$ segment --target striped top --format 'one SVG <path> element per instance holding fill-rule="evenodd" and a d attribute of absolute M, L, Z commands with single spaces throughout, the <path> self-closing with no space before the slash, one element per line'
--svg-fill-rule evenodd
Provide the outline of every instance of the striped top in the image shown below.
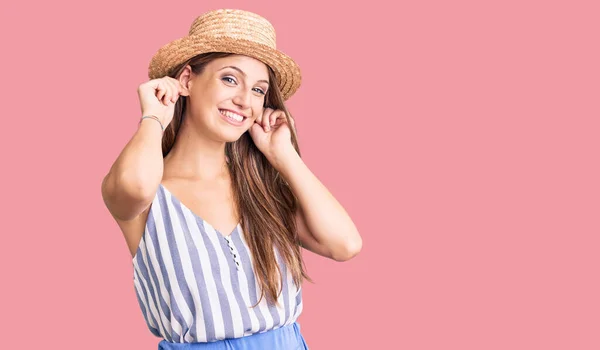
<path fill-rule="evenodd" d="M 227 237 L 219 232 L 184 205 L 161 184 L 152 202 L 141 241 L 133 259 L 133 281 L 138 302 L 148 327 L 154 335 L 175 343 L 208 342 L 260 333 L 294 323 L 302 311 L 302 289 L 294 284 L 292 276 L 275 247 L 274 251 L 281 270 L 286 277 L 279 299 L 280 307 L 267 302 L 266 293 L 258 306 L 251 308 L 258 301 L 260 290 L 253 268 L 250 251 L 243 236 L 240 223 Z"/>

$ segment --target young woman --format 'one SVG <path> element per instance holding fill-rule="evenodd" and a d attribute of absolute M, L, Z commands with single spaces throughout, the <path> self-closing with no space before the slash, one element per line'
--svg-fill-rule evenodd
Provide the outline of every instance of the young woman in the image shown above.
<path fill-rule="evenodd" d="M 239 10 L 217 10 L 200 15 L 192 24 L 189 35 L 163 46 L 152 59 L 149 69 L 150 80 L 140 85 L 138 89 L 142 113 L 138 129 L 112 166 L 102 183 L 102 194 L 105 204 L 123 232 L 133 259 L 135 292 L 148 327 L 153 334 L 164 339 L 159 342 L 160 349 L 307 349 L 297 319 L 303 309 L 301 287 L 303 279 L 309 279 L 303 266 L 301 247 L 336 261 L 346 261 L 360 252 L 362 240 L 354 224 L 343 208 L 302 162 L 293 120 L 284 103 L 300 86 L 300 70 L 293 60 L 275 48 L 275 31 L 267 20 L 253 13 Z"/>

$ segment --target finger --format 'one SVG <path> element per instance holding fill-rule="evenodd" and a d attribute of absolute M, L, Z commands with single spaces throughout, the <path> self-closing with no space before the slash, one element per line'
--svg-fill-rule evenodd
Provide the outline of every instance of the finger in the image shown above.
<path fill-rule="evenodd" d="M 250 128 L 250 132 L 252 136 L 256 136 L 259 135 L 259 130 L 261 129 L 259 124 L 258 123 L 254 123 Z"/>
<path fill-rule="evenodd" d="M 275 126 L 277 121 L 285 118 L 285 114 L 281 110 L 277 110 L 271 114 L 269 119 L 270 119 L 269 125 L 272 127 L 273 126 Z"/>
<path fill-rule="evenodd" d="M 168 81 L 170 81 L 172 87 L 173 95 L 171 99 L 173 103 L 175 103 L 179 97 L 180 95 L 181 97 L 182 88 L 181 83 L 177 80 L 172 78 Z"/>
<path fill-rule="evenodd" d="M 175 83 L 174 79 L 170 78 L 166 80 L 166 82 L 168 86 L 167 98 L 166 102 L 170 102 L 175 103 L 177 99 L 178 95 L 178 89 Z"/>
<path fill-rule="evenodd" d="M 260 123 L 266 133 L 267 132 L 270 130 L 269 122 L 270 124 L 270 117 L 274 110 L 270 108 L 266 108 L 262 116 L 262 119 Z"/>
<path fill-rule="evenodd" d="M 163 82 L 160 82 L 157 86 L 156 90 L 157 90 L 156 96 L 158 99 L 160 101 L 164 103 L 163 99 L 167 91 L 165 86 Z"/>
<path fill-rule="evenodd" d="M 173 92 L 173 87 L 170 81 L 168 80 L 166 80 L 162 83 L 164 83 L 166 92 L 163 99 L 165 104 L 168 104 L 171 100 L 172 102 Z"/>
<path fill-rule="evenodd" d="M 179 80 L 175 79 L 175 81 L 178 93 L 181 96 L 183 96 L 184 91 L 185 93 L 185 88 L 184 86 Z"/>
<path fill-rule="evenodd" d="M 173 86 L 172 94 L 170 100 L 172 103 L 176 103 L 177 99 L 178 101 L 179 93 L 177 91 L 177 87 L 175 86 Z"/>
<path fill-rule="evenodd" d="M 164 104 L 168 106 L 171 101 L 172 103 L 174 86 L 172 84 L 169 80 L 169 79 L 164 78 L 161 83 L 161 85 L 164 89 L 164 93 L 161 99 L 163 103 Z"/>

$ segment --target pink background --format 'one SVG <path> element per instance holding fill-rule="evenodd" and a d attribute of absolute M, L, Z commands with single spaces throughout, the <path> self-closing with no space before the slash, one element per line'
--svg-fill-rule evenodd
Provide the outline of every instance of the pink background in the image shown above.
<path fill-rule="evenodd" d="M 131 260 L 122 234 L 104 206 L 100 190 L 101 179 L 135 131 L 140 112 L 136 89 L 147 77 L 147 64 L 158 47 L 186 34 L 193 19 L 206 10 L 236 7 L 260 13 L 275 25 L 279 47 L 302 66 L 303 85 L 288 104 L 297 121 L 304 160 L 349 212 L 365 240 L 360 256 L 342 264 L 304 252 L 309 273 L 318 283 L 304 283 L 304 311 L 299 320 L 310 349 L 600 349 L 599 80 L 599 8 L 596 1 L 416 1 L 403 3 L 379 1 L 343 2 L 191 1 L 15 2 L 3 6 L 0 16 L 2 43 L 2 218 L 2 348 L 121 349 L 156 349 L 158 341 L 147 329 L 134 294 Z"/>

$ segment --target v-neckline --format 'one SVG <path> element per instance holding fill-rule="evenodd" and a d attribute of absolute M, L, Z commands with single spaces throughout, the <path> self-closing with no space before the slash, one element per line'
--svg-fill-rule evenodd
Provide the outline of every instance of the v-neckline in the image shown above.
<path fill-rule="evenodd" d="M 218 234 L 223 237 L 227 239 L 231 238 L 234 233 L 237 232 L 241 222 L 238 222 L 231 232 L 227 235 L 225 235 L 220 231 L 218 230 L 212 225 L 207 221 L 193 211 L 187 206 L 177 197 L 168 189 L 161 183 L 160 182 L 160 187 L 162 187 L 164 191 L 168 192 L 173 199 L 182 207 L 189 211 L 193 216 L 199 219 L 205 224 L 208 226 Z"/>

